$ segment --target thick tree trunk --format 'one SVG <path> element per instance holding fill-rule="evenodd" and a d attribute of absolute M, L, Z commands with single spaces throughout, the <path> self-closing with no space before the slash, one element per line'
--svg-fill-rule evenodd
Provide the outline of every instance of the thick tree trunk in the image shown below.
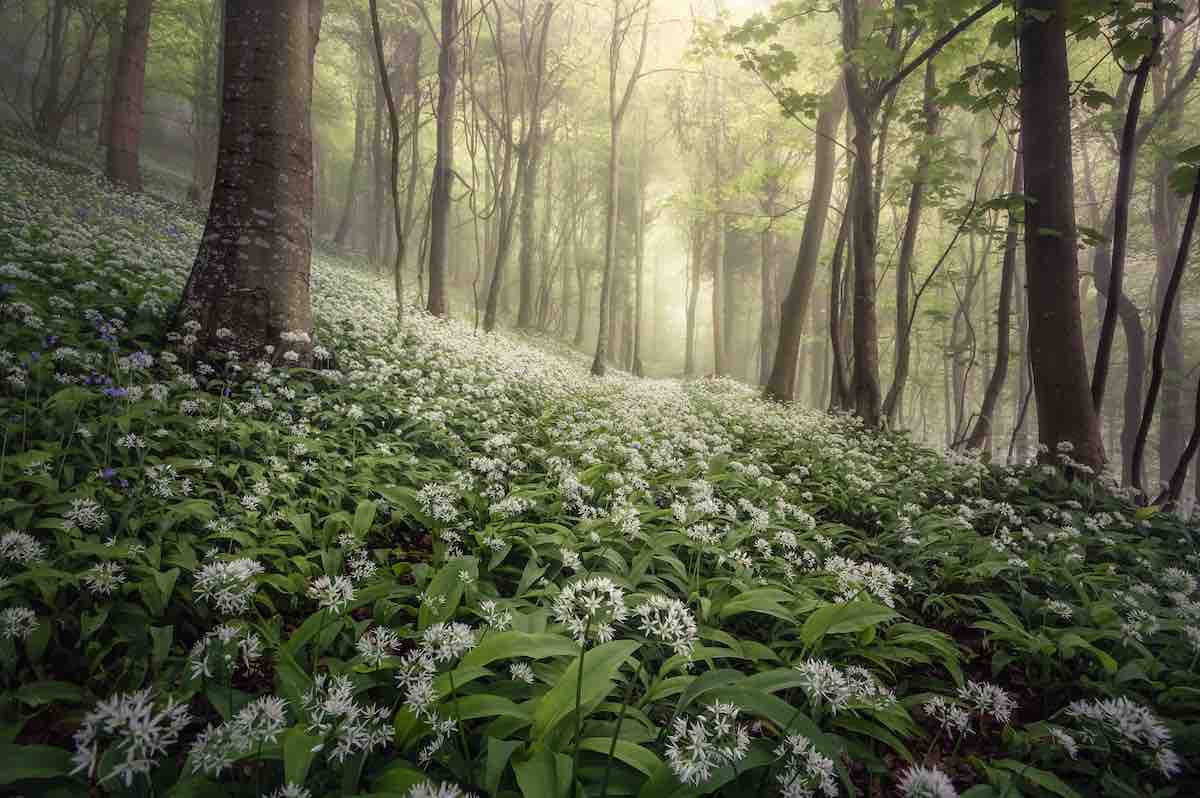
<path fill-rule="evenodd" d="M 152 0 L 127 0 L 125 14 L 121 48 L 114 85 L 113 109 L 107 151 L 107 178 L 130 191 L 141 192 L 142 184 L 139 162 L 140 142 L 143 117 L 145 66 L 151 20 Z"/>
<path fill-rule="evenodd" d="M 312 320 L 309 287 L 313 193 L 313 165 L 310 115 L 314 55 L 320 29 L 323 0 L 226 0 L 223 105 L 216 179 L 207 222 L 193 269 L 185 287 L 176 325 L 186 330 L 195 322 L 199 350 L 234 350 L 248 358 L 269 357 L 266 347 L 274 347 L 275 360 L 291 350 L 302 364 L 310 361 Z"/>
<path fill-rule="evenodd" d="M 454 102 L 458 77 L 457 40 L 459 21 L 459 0 L 441 0 L 441 42 L 438 64 L 439 88 L 436 112 L 436 155 L 431 196 L 430 234 L 428 267 L 429 281 L 428 312 L 436 316 L 446 316 L 448 309 L 446 290 L 446 282 L 453 161 Z"/>
<path fill-rule="evenodd" d="M 930 140 L 937 135 L 939 115 L 936 103 L 936 72 L 932 58 L 926 65 L 923 106 L 926 142 L 919 152 L 910 193 L 907 215 L 896 271 L 896 320 L 894 377 L 883 407 L 883 412 L 889 424 L 895 427 L 908 375 L 911 350 L 909 314 L 911 310 L 910 289 L 912 281 L 912 264 L 924 201 L 925 186 L 931 162 Z"/>
<path fill-rule="evenodd" d="M 1073 459 L 1098 471 L 1105 463 L 1099 421 L 1092 402 L 1081 320 L 1073 190 L 1069 76 L 1066 43 L 1069 0 L 1022 0 L 1021 8 L 1028 12 L 1020 23 L 1021 119 L 1024 133 L 1026 274 L 1028 291 L 1031 359 L 1038 414 L 1040 442 L 1050 450 L 1047 459 L 1053 462 L 1055 449 L 1062 443 L 1071 446 Z"/>
<path fill-rule="evenodd" d="M 122 22 L 120 17 L 114 13 L 105 21 L 108 43 L 103 90 L 97 134 L 97 142 L 100 147 L 107 148 L 111 130 L 112 110 L 114 94 L 113 88 L 115 83 L 121 50 Z"/>
<path fill-rule="evenodd" d="M 1016 255 L 1019 242 L 1019 224 L 1010 212 L 1004 247 L 1000 291 L 996 323 L 997 342 L 994 366 L 989 379 L 976 423 L 964 446 L 970 449 L 982 449 L 989 445 L 994 425 L 994 417 L 1007 376 L 1011 349 L 1009 332 L 1011 320 L 1013 287 L 1016 268 Z M 1023 178 L 1021 146 L 1018 142 L 1018 151 L 1015 155 L 1010 192 L 1015 195 L 1021 191 Z"/>
<path fill-rule="evenodd" d="M 814 141 L 814 173 L 801 241 L 787 295 L 780 308 L 780 324 L 778 345 L 775 349 L 771 370 L 764 392 L 765 397 L 779 401 L 792 401 L 794 396 L 799 350 L 816 274 L 821 245 L 831 199 L 836 167 L 835 136 L 846 105 L 844 82 L 839 78 L 824 100 L 818 118 Z"/>
<path fill-rule="evenodd" d="M 334 236 L 334 245 L 344 249 L 353 221 L 357 197 L 357 183 L 362 155 L 362 148 L 365 131 L 365 101 L 361 87 L 356 91 L 355 106 L 355 119 L 353 151 L 347 183 L 346 195 L 340 220 Z"/>

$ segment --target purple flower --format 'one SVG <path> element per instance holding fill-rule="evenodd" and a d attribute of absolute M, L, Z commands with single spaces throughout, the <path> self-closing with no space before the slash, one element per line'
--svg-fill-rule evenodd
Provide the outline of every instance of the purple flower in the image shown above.
<path fill-rule="evenodd" d="M 115 470 L 110 467 L 106 467 L 101 470 L 101 475 L 103 479 L 108 480 L 113 478 L 115 474 Z"/>
<path fill-rule="evenodd" d="M 125 388 L 117 387 L 104 388 L 103 393 L 108 396 L 115 399 L 122 399 L 128 397 L 128 392 Z"/>

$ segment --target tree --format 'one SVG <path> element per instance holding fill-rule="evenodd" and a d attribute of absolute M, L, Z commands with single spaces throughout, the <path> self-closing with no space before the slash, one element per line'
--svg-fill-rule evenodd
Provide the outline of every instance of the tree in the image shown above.
<path fill-rule="evenodd" d="M 608 95 L 609 151 L 605 201 L 604 262 L 600 295 L 598 340 L 591 371 L 594 376 L 603 376 L 607 365 L 610 316 L 610 297 L 612 289 L 615 256 L 618 192 L 618 175 L 621 127 L 636 85 L 640 78 L 648 40 L 650 0 L 634 0 L 627 6 L 624 0 L 612 0 L 612 14 L 608 45 Z M 638 16 L 641 16 L 641 32 L 634 64 L 622 90 L 618 91 L 618 80 L 624 43 L 632 31 Z"/>
<path fill-rule="evenodd" d="M 1040 440 L 1052 457 L 1059 444 L 1071 446 L 1073 459 L 1098 471 L 1104 461 L 1099 420 L 1092 401 L 1083 335 L 1078 287 L 1077 236 L 1072 189 L 1073 185 L 1069 74 L 1066 41 L 1070 0 L 1022 0 L 1020 24 L 1020 114 L 1024 140 L 1025 219 L 1025 251 L 1031 366 L 1036 397 Z"/>
<path fill-rule="evenodd" d="M 441 17 L 438 66 L 438 96 L 436 110 L 436 156 L 430 202 L 430 224 L 428 266 L 429 279 L 428 312 L 437 316 L 445 316 L 449 310 L 446 283 L 453 160 L 454 102 L 458 78 L 457 42 L 459 22 L 459 0 L 441 0 Z"/>
<path fill-rule="evenodd" d="M 817 269 L 818 259 L 831 201 L 835 171 L 835 135 L 846 104 L 844 81 L 838 78 L 823 100 L 814 135 L 814 166 L 813 179 L 801 241 L 789 289 L 780 309 L 780 333 L 771 371 L 763 393 L 767 398 L 783 401 L 794 400 L 799 351 Z"/>
<path fill-rule="evenodd" d="M 221 125 L 214 187 L 201 244 L 185 287 L 176 322 L 181 329 L 194 332 L 200 350 L 236 351 L 247 356 L 280 358 L 291 350 L 300 364 L 311 360 L 312 317 L 309 290 L 313 188 L 311 109 L 314 55 L 320 32 L 323 0 L 226 0 Z"/>
<path fill-rule="evenodd" d="M 107 175 L 110 180 L 132 191 L 142 191 L 142 181 L 139 164 L 139 153 L 143 111 L 145 68 L 153 0 L 127 0 L 121 44 L 113 86 L 113 102 L 107 146 Z"/>

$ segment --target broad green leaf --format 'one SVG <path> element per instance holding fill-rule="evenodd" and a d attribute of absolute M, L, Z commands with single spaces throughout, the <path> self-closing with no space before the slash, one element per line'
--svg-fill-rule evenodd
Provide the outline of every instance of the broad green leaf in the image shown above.
<path fill-rule="evenodd" d="M 293 726 L 284 732 L 282 736 L 282 749 L 286 781 L 298 784 L 304 784 L 311 764 L 317 753 L 314 749 L 322 743 L 320 738 L 307 734 L 302 726 Z"/>
<path fill-rule="evenodd" d="M 574 655 L 578 653 L 578 644 L 564 635 L 549 633 L 531 633 L 510 630 L 501 632 L 489 632 L 480 643 L 462 659 L 461 666 L 466 667 L 483 667 L 495 661 L 520 658 L 531 659 L 542 659 L 550 657 Z"/>
<path fill-rule="evenodd" d="M 852 601 L 823 606 L 810 615 L 801 629 L 800 636 L 807 646 L 813 646 L 828 634 L 857 633 L 899 616 L 894 610 L 870 601 Z"/>
<path fill-rule="evenodd" d="M 652 775 L 661 763 L 660 758 L 647 748 L 625 739 L 618 739 L 613 755 L 617 759 L 632 767 L 648 776 Z M 580 740 L 580 748 L 607 756 L 612 743 L 612 737 L 591 737 Z"/>
<path fill-rule="evenodd" d="M 601 700 L 608 694 L 623 662 L 640 646 L 639 642 L 628 640 L 615 640 L 586 651 L 582 656 L 582 688 L 581 705 L 585 708 L 590 704 Z M 552 688 L 537 701 L 531 736 L 535 740 L 542 740 L 565 718 L 576 710 L 576 692 L 580 671 L 580 658 L 576 657 Z"/>
<path fill-rule="evenodd" d="M 1014 760 L 1006 759 L 992 762 L 988 764 L 1010 771 L 1018 777 L 1036 785 L 1063 798 L 1081 798 L 1080 794 L 1052 773 L 1032 767 L 1024 763 Z"/>
<path fill-rule="evenodd" d="M 462 600 L 465 584 L 461 575 L 464 571 L 471 582 L 478 577 L 478 560 L 474 557 L 465 557 L 448 561 L 435 575 L 425 590 L 428 597 L 438 596 L 445 600 L 435 605 L 429 601 L 422 602 L 419 613 L 419 629 L 423 630 L 434 623 L 446 621 L 453 616 Z"/>
<path fill-rule="evenodd" d="M 533 752 L 528 759 L 521 761 L 513 760 L 513 767 L 521 793 L 526 798 L 567 798 L 570 793 L 573 774 L 571 773 L 572 763 L 571 758 L 562 754 L 557 754 L 547 749 L 540 749 Z"/>
<path fill-rule="evenodd" d="M 5 785 L 28 779 L 48 779 L 67 775 L 73 768 L 71 754 L 67 750 L 51 746 L 35 745 L 16 745 L 6 744 L 0 746 L 0 785 Z"/>

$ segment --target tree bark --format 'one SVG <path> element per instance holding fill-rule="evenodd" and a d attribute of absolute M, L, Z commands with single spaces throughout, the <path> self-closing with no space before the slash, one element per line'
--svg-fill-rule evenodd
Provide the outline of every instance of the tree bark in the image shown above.
<path fill-rule="evenodd" d="M 872 177 L 874 165 L 873 144 L 873 107 L 858 66 L 853 59 L 847 59 L 844 69 L 848 108 L 854 123 L 853 147 L 857 164 L 853 172 L 856 183 L 848 210 L 852 220 L 853 291 L 854 305 L 852 342 L 854 358 L 851 382 L 852 397 L 855 412 L 869 429 L 881 425 L 881 394 L 879 377 L 878 328 L 876 297 L 876 226 Z M 860 18 L 857 0 L 843 0 L 843 49 L 850 54 L 858 48 Z"/>
<path fill-rule="evenodd" d="M 1001 281 L 996 324 L 997 343 L 994 365 L 984 395 L 978 417 L 971 433 L 965 441 L 965 446 L 970 449 L 982 449 L 989 444 L 994 424 L 993 419 L 1007 376 L 1011 350 L 1009 329 L 1011 324 L 1013 287 L 1016 269 L 1016 253 L 1019 241 L 1019 224 L 1010 211 L 1004 247 Z M 1018 150 L 1015 154 L 1010 192 L 1015 195 L 1022 191 L 1023 165 L 1020 142 L 1018 142 Z"/>
<path fill-rule="evenodd" d="M 403 253 L 406 247 L 405 233 L 399 194 L 399 159 L 401 143 L 399 139 L 399 116 L 388 71 L 378 13 L 377 0 L 369 0 L 375 59 L 378 78 L 382 87 L 387 107 L 390 138 L 390 158 L 388 178 L 392 202 L 394 232 L 396 237 L 393 267 L 393 277 L 397 323 L 403 323 L 404 310 Z"/>
<path fill-rule="evenodd" d="M 1069 78 L 1066 42 L 1069 0 L 1022 0 L 1021 8 L 1026 12 L 1020 24 L 1020 112 L 1024 137 L 1026 270 L 1032 368 L 1041 443 L 1049 450 L 1045 457 L 1053 463 L 1056 447 L 1064 442 L 1072 447 L 1072 458 L 1098 472 L 1105 463 L 1098 417 L 1093 406 L 1081 323 L 1073 191 Z"/>
<path fill-rule="evenodd" d="M 603 376 L 607 370 L 610 305 L 615 260 L 615 246 L 619 192 L 618 177 L 621 126 L 635 87 L 640 78 L 648 40 L 650 1 L 646 0 L 637 55 L 630 75 L 622 92 L 618 96 L 617 83 L 621 45 L 632 26 L 634 9 L 623 20 L 620 11 L 620 4 L 614 1 L 609 43 L 608 105 L 610 129 L 606 189 L 606 205 L 603 273 L 601 286 L 597 345 L 591 369 L 593 376 Z"/>
<path fill-rule="evenodd" d="M 1123 284 L 1128 228 L 1129 204 L 1136 166 L 1136 158 L 1138 119 L 1150 72 L 1162 40 L 1162 21 L 1156 1 L 1152 6 L 1154 30 L 1149 51 L 1141 60 L 1136 70 L 1120 140 L 1117 182 L 1113 208 L 1114 220 L 1104 316 L 1101 324 L 1091 386 L 1092 397 L 1096 414 L 1102 410 L 1120 302 L 1124 295 Z"/>
<path fill-rule="evenodd" d="M 909 371 L 911 347 L 909 317 L 910 311 L 910 288 L 912 281 L 912 262 L 923 207 L 925 188 L 931 163 L 930 141 L 938 132 L 939 115 L 936 103 L 936 75 L 934 60 L 930 59 L 926 66 L 923 106 L 926 142 L 919 152 L 910 195 L 907 215 L 896 272 L 896 308 L 895 373 L 882 410 L 890 425 L 895 425 Z"/>
<path fill-rule="evenodd" d="M 689 272 L 685 322 L 685 359 L 684 372 L 685 376 L 695 376 L 697 367 L 696 346 L 696 330 L 699 305 L 700 283 L 703 270 L 704 242 L 704 226 L 697 220 L 693 220 L 690 225 L 691 235 L 691 246 L 689 256 Z"/>
<path fill-rule="evenodd" d="M 448 311 L 446 283 L 453 159 L 454 100 L 458 78 L 457 39 L 459 20 L 459 0 L 441 0 L 441 34 L 438 67 L 439 87 L 436 111 L 436 154 L 431 195 L 430 232 L 428 266 L 429 281 L 428 312 L 436 316 L 445 316 Z"/>
<path fill-rule="evenodd" d="M 819 113 L 814 141 L 814 174 L 801 241 L 788 293 L 780 308 L 779 340 L 763 396 L 779 401 L 792 401 L 794 397 L 799 350 L 816 274 L 822 239 L 831 201 L 836 168 L 835 137 L 846 103 L 844 82 L 840 77 L 826 96 Z"/>
<path fill-rule="evenodd" d="M 127 0 L 125 13 L 121 47 L 114 84 L 113 109 L 107 151 L 107 178 L 130 191 L 139 192 L 143 189 L 139 163 L 140 142 L 143 116 L 145 66 L 151 20 L 152 0 Z"/>
<path fill-rule="evenodd" d="M 194 323 L 199 350 L 234 350 L 250 358 L 268 357 L 266 346 L 274 347 L 274 359 L 295 351 L 301 364 L 310 362 L 312 319 L 309 286 L 313 192 L 313 165 L 310 115 L 314 56 L 320 30 L 323 0 L 226 0 L 223 105 L 216 178 L 207 221 L 196 259 L 184 290 L 176 324 L 186 331 Z"/>
<path fill-rule="evenodd" d="M 1171 272 L 1162 293 L 1161 312 L 1155 338 L 1151 364 L 1151 379 L 1133 452 L 1133 474 L 1136 488 L 1144 490 L 1140 477 L 1146 445 L 1166 367 L 1165 357 L 1172 321 L 1177 304 L 1179 287 L 1189 256 L 1200 203 L 1200 167 L 1196 167 L 1195 181 L 1180 242 Z M 1188 462 L 1190 457 L 1184 459 L 1184 451 L 1173 451 L 1175 464 Z M 1169 480 L 1174 480 L 1174 468 L 1169 463 L 1165 468 Z M 1180 449 L 1180 440 L 1174 441 L 1174 448 Z M 1160 458 L 1167 456 L 1160 450 Z"/>
<path fill-rule="evenodd" d="M 339 223 L 334 236 L 334 244 L 340 248 L 344 248 L 352 225 L 357 197 L 356 186 L 360 168 L 363 141 L 365 134 L 365 102 L 363 89 L 358 87 L 355 97 L 355 119 L 353 153 L 347 183 L 346 197 Z"/>

